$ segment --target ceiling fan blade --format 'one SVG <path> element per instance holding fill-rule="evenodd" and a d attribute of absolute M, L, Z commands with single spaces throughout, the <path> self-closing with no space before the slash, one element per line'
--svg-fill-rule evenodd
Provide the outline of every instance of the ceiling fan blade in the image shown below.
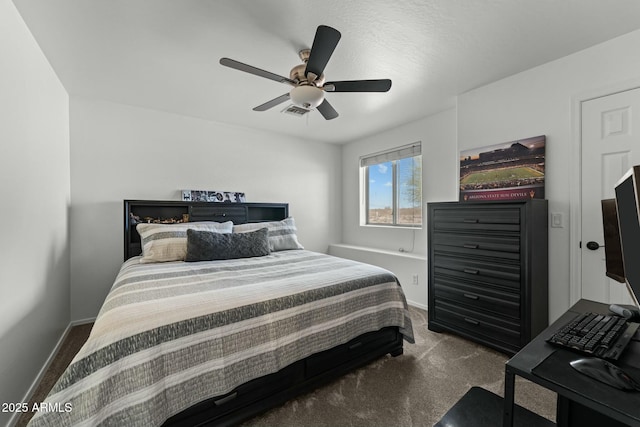
<path fill-rule="evenodd" d="M 340 32 L 331 27 L 320 25 L 317 29 L 316 33 L 309 56 L 305 71 L 305 76 L 310 72 L 318 76 L 322 74 L 341 37 Z"/>
<path fill-rule="evenodd" d="M 252 109 L 255 111 L 265 111 L 271 108 L 288 100 L 289 100 L 290 96 L 289 93 L 285 93 L 287 94 L 282 95 L 267 102 Z"/>
<path fill-rule="evenodd" d="M 293 80 L 258 68 L 239 62 L 229 58 L 220 58 L 220 64 L 228 67 L 272 80 L 282 83 L 287 83 L 295 86 L 296 84 Z"/>
<path fill-rule="evenodd" d="M 323 99 L 325 100 L 319 105 L 318 105 L 317 109 L 323 116 L 326 120 L 330 120 L 335 118 L 338 117 L 338 114 L 328 101 L 327 99 Z"/>
<path fill-rule="evenodd" d="M 387 92 L 391 87 L 392 82 L 388 79 L 382 79 L 378 80 L 363 80 L 345 81 L 327 82 L 324 86 L 326 87 L 330 85 L 333 86 L 333 90 L 329 89 L 327 91 L 340 92 Z"/>

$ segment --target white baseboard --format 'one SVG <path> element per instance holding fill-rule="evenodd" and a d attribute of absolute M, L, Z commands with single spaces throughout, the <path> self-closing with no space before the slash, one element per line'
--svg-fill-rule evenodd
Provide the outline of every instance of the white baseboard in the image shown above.
<path fill-rule="evenodd" d="M 94 323 L 96 319 L 96 317 L 92 317 L 94 318 L 90 318 L 75 320 L 71 321 L 69 327 L 73 327 L 82 325 L 90 323 Z"/>
<path fill-rule="evenodd" d="M 427 311 L 427 306 L 418 302 L 407 300 L 407 304 L 413 307 L 415 307 L 425 311 Z"/>
<path fill-rule="evenodd" d="M 21 402 L 29 402 L 39 384 L 40 384 L 46 372 L 49 368 L 55 357 L 69 333 L 73 325 L 70 322 L 64 331 L 43 366 L 27 391 Z M 17 422 L 21 414 L 20 412 L 15 412 L 9 420 L 7 426 L 14 426 Z"/>
<path fill-rule="evenodd" d="M 414 307 L 427 311 L 427 305 L 413 301 L 409 300 L 407 300 L 407 304 Z"/>
<path fill-rule="evenodd" d="M 48 357 L 43 366 L 27 391 L 21 402 L 29 402 L 50 366 L 65 340 L 69 334 L 70 330 L 75 326 L 83 325 L 85 324 L 94 322 L 96 318 L 90 318 L 71 321 L 67 326 Z M 15 426 L 21 414 L 20 412 L 15 412 L 9 420 L 7 426 Z"/>

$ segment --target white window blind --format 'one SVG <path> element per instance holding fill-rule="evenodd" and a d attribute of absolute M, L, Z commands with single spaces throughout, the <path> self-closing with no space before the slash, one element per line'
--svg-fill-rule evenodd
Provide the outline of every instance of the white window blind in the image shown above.
<path fill-rule="evenodd" d="M 387 162 L 421 155 L 421 142 L 417 142 L 411 144 L 393 149 L 361 157 L 360 160 L 360 167 L 370 166 Z"/>

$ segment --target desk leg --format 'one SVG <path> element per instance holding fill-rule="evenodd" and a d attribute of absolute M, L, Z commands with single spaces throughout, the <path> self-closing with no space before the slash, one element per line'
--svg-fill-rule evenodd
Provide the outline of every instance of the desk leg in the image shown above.
<path fill-rule="evenodd" d="M 515 374 L 511 372 L 508 367 L 505 367 L 505 377 L 504 400 L 503 427 L 513 427 L 514 413 L 514 404 L 515 382 Z"/>

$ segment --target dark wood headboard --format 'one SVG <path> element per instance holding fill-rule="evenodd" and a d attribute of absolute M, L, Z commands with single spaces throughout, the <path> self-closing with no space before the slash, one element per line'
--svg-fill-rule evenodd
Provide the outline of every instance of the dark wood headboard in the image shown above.
<path fill-rule="evenodd" d="M 288 217 L 288 203 L 231 203 L 172 201 L 124 200 L 124 260 L 140 255 L 142 251 L 140 237 L 135 229 L 138 222 L 174 223 L 179 222 L 210 221 L 224 222 L 231 221 L 235 224 L 252 223 L 270 221 L 278 221 Z"/>

